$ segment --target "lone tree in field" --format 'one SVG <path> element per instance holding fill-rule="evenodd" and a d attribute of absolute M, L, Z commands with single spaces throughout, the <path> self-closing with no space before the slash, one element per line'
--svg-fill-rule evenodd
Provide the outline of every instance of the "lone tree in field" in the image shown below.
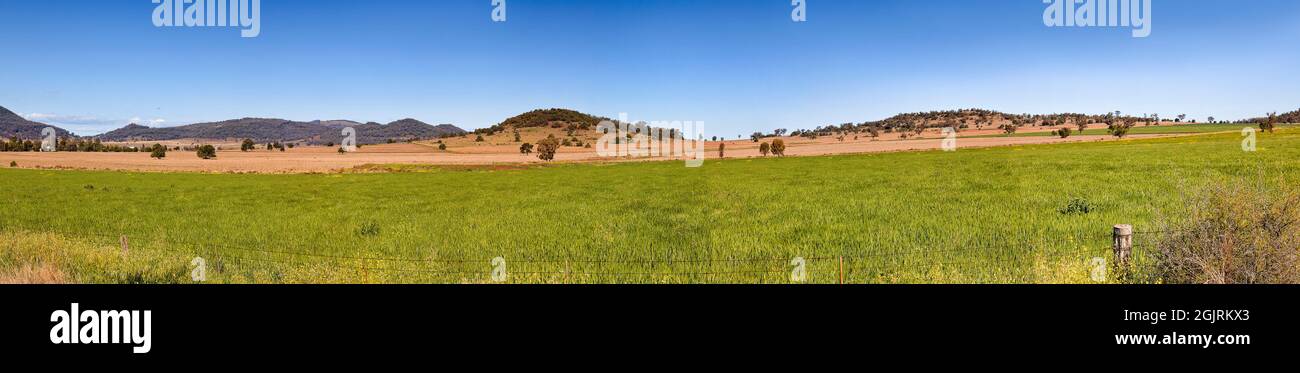
<path fill-rule="evenodd" d="M 1122 138 L 1126 136 L 1135 123 L 1135 119 L 1126 119 L 1121 122 L 1113 124 L 1108 128 L 1108 133 L 1118 138 Z"/>
<path fill-rule="evenodd" d="M 1063 139 L 1067 138 L 1072 134 L 1072 130 L 1070 128 L 1066 127 L 1053 132 L 1056 135 Z"/>
<path fill-rule="evenodd" d="M 1009 135 L 1014 135 L 1018 129 L 1018 126 L 1014 124 L 1005 124 L 999 128 L 1004 131 L 1006 135 L 1011 136 Z"/>
<path fill-rule="evenodd" d="M 560 146 L 560 142 L 553 136 L 549 136 L 546 139 L 539 141 L 537 148 L 538 158 L 545 161 L 549 161 L 553 160 Z"/>
<path fill-rule="evenodd" d="M 244 139 L 241 144 L 240 150 L 244 152 L 246 152 L 254 149 L 256 145 L 251 139 Z"/>
<path fill-rule="evenodd" d="M 448 148 L 447 147 L 445 143 L 440 143 L 438 147 L 439 150 L 444 151 Z"/>
<path fill-rule="evenodd" d="M 217 156 L 215 148 L 211 145 L 204 145 L 199 147 L 197 151 L 197 156 L 200 158 L 205 160 L 214 158 Z"/>
<path fill-rule="evenodd" d="M 1269 113 L 1267 118 L 1263 120 L 1260 124 L 1260 129 L 1272 133 L 1274 132 L 1275 123 L 1277 119 L 1277 115 L 1276 112 Z"/>
<path fill-rule="evenodd" d="M 1078 129 L 1078 133 L 1079 131 L 1081 135 L 1087 129 L 1089 122 L 1088 124 L 1089 121 L 1080 119 L 1082 120 L 1080 120 L 1076 121 L 1076 125 Z M 1064 137 L 1068 137 L 1068 133 L 1067 136 L 1062 136 Z"/>
<path fill-rule="evenodd" d="M 533 144 L 529 143 L 525 143 L 520 146 L 520 153 L 525 155 L 530 154 L 533 152 L 534 146 Z"/>
<path fill-rule="evenodd" d="M 151 153 L 151 157 L 157 159 L 162 159 L 166 157 L 166 153 L 167 149 L 166 147 L 159 144 L 155 144 L 149 148 Z"/>
<path fill-rule="evenodd" d="M 770 150 L 774 155 L 783 157 L 786 147 L 783 140 L 778 138 L 773 140 L 771 145 Z"/>
<path fill-rule="evenodd" d="M 760 154 L 764 157 L 768 156 L 770 152 L 770 147 L 769 143 L 765 142 L 761 143 L 761 144 L 759 148 Z"/>

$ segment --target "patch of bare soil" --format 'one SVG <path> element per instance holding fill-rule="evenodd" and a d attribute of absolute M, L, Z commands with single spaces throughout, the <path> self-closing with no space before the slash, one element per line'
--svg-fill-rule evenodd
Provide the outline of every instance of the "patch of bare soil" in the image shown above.
<path fill-rule="evenodd" d="M 590 143 L 595 140 L 594 132 L 570 136 L 564 130 L 544 129 L 527 129 L 521 133 L 521 142 L 515 142 L 513 133 L 500 133 L 477 142 L 475 135 L 441 140 L 448 148 L 441 150 L 437 141 L 362 146 L 357 152 L 339 155 L 337 147 L 298 147 L 284 151 L 260 149 L 246 152 L 238 151 L 237 143 L 222 147 L 215 159 L 202 160 L 192 151 L 168 151 L 165 159 L 152 159 L 148 153 L 87 153 L 65 152 L 43 153 L 0 153 L 0 167 L 6 167 L 12 162 L 23 168 L 110 170 L 157 172 L 275 173 L 366 172 L 410 171 L 393 165 L 423 166 L 457 166 L 473 169 L 501 167 L 512 169 L 545 163 L 533 155 L 520 154 L 519 147 L 524 142 L 535 142 L 548 135 Z M 930 150 L 941 149 L 943 137 L 939 130 L 933 130 L 903 140 L 899 134 L 883 134 L 879 139 L 872 139 L 863 134 L 845 136 L 843 140 L 836 137 L 805 138 L 785 137 L 787 156 L 814 156 L 840 154 Z M 1000 129 L 962 130 L 957 141 L 958 148 L 969 148 L 1092 141 L 1116 141 L 1108 136 L 1072 136 L 1066 139 L 1050 136 L 1018 137 L 968 137 L 999 134 Z M 561 148 L 554 162 L 589 162 L 663 160 L 665 158 L 610 158 L 597 155 L 594 148 L 571 146 Z M 706 158 L 717 159 L 719 144 L 726 144 L 726 158 L 760 157 L 759 143 L 746 139 L 707 143 Z M 1025 127 L 1020 132 L 1046 132 L 1057 128 Z M 1132 135 L 1131 138 L 1157 137 L 1170 135 Z"/>

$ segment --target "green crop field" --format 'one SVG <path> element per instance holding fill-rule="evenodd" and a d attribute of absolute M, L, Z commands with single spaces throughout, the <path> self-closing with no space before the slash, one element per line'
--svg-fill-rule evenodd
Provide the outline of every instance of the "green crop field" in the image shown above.
<path fill-rule="evenodd" d="M 1228 132 L 1240 133 L 1243 128 L 1250 127 L 1258 129 L 1256 125 L 1240 124 L 1187 124 L 1152 126 L 1145 126 L 1138 123 L 1127 134 L 1134 135 L 1175 134 L 1200 134 L 1205 133 Z M 1016 137 L 1057 136 L 1050 132 L 1021 132 L 1010 135 L 990 135 L 972 136 L 969 138 Z M 1072 135 L 1091 135 L 1102 136 L 1109 135 L 1106 128 L 1091 128 L 1081 133 L 1077 131 L 1077 127 L 1067 126 L 1073 131 Z M 1295 125 L 1278 125 L 1279 129 L 1287 128 Z"/>
<path fill-rule="evenodd" d="M 1214 180 L 1258 180 L 1267 184 L 1300 182 L 1300 130 L 1288 129 L 1260 136 L 1257 152 L 1242 152 L 1240 134 L 1216 134 L 1175 138 L 879 154 L 710 161 L 702 168 L 685 168 L 682 162 L 570 164 L 508 170 L 393 167 L 403 172 L 281 175 L 154 173 L 3 169 L 0 178 L 4 206 L 0 211 L 0 273 L 40 270 L 56 272 L 66 282 L 115 283 L 190 283 L 196 256 L 203 259 L 207 283 L 489 283 L 499 280 L 510 283 L 790 283 L 800 257 L 809 283 L 1088 283 L 1091 257 L 1109 258 L 1110 227 L 1127 222 L 1142 230 L 1180 205 L 1183 194 Z M 1088 213 L 1066 211 L 1072 200 L 1087 207 Z M 126 235 L 129 251 L 118 241 Z"/>

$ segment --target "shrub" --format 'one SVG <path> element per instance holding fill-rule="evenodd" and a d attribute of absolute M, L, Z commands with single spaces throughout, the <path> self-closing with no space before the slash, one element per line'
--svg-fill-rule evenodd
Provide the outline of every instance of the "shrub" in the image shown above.
<path fill-rule="evenodd" d="M 211 159 L 217 156 L 215 148 L 211 145 L 204 145 L 199 147 L 197 151 L 197 157 L 204 159 Z"/>
<path fill-rule="evenodd" d="M 786 148 L 783 139 L 774 139 L 771 144 L 770 149 L 771 153 L 777 156 L 784 156 L 784 152 Z"/>
<path fill-rule="evenodd" d="M 379 235 L 380 231 L 380 227 L 377 223 L 373 222 L 366 222 L 359 226 L 356 233 L 360 236 L 369 236 L 371 237 Z"/>
<path fill-rule="evenodd" d="M 438 147 L 439 150 L 445 151 L 447 148 L 446 144 L 440 143 Z"/>
<path fill-rule="evenodd" d="M 769 143 L 765 142 L 764 142 L 760 144 L 759 150 L 761 155 L 765 157 L 770 153 L 770 148 L 771 150 Z"/>
<path fill-rule="evenodd" d="M 1214 184 L 1188 197 L 1182 205 L 1185 210 L 1172 220 L 1166 218 L 1158 224 L 1159 231 L 1164 232 L 1155 240 L 1154 273 L 1164 283 L 1191 284 L 1300 284 L 1300 191 L 1286 184 L 1275 191 L 1252 182 L 1239 182 L 1234 184 Z"/>
<path fill-rule="evenodd" d="M 16 161 L 11 161 L 10 163 L 10 167 L 12 168 L 16 168 L 18 165 Z"/>
<path fill-rule="evenodd" d="M 1260 122 L 1260 130 L 1265 131 L 1272 133 L 1274 132 L 1275 123 L 1277 119 L 1276 111 L 1268 114 L 1268 116 L 1265 120 Z"/>
<path fill-rule="evenodd" d="M 1108 128 L 1108 133 L 1118 138 L 1122 138 L 1125 137 L 1134 124 L 1134 121 L 1128 120 L 1122 123 L 1115 123 L 1111 124 Z"/>
<path fill-rule="evenodd" d="M 149 149 L 151 153 L 151 158 L 162 159 L 166 157 L 167 148 L 159 144 L 155 144 Z"/>
<path fill-rule="evenodd" d="M 1063 139 L 1068 137 L 1072 135 L 1072 130 L 1069 128 L 1062 128 L 1056 131 L 1053 131 L 1053 133 Z"/>
<path fill-rule="evenodd" d="M 477 142 L 484 142 L 485 140 L 482 135 L 478 135 L 474 141 Z"/>
<path fill-rule="evenodd" d="M 520 153 L 523 154 L 530 154 L 533 152 L 534 146 L 533 144 L 529 143 L 525 143 L 520 146 Z"/>
<path fill-rule="evenodd" d="M 246 152 L 254 149 L 256 145 L 255 144 L 251 139 L 244 139 L 241 144 L 240 150 L 244 152 Z"/>
<path fill-rule="evenodd" d="M 539 159 L 546 161 L 550 161 L 553 160 L 556 153 L 559 148 L 560 144 L 558 140 L 552 136 L 550 136 L 538 143 L 537 150 Z"/>
<path fill-rule="evenodd" d="M 1094 209 L 1088 200 L 1083 198 L 1072 198 L 1067 204 L 1066 206 L 1058 210 L 1061 214 L 1070 215 L 1083 215 L 1092 212 Z"/>
<path fill-rule="evenodd" d="M 1005 134 L 1009 135 L 1013 135 L 1017 132 L 1018 128 L 1018 126 L 1014 124 L 1006 124 L 1000 127 L 1003 130 Z"/>
<path fill-rule="evenodd" d="M 725 158 L 725 149 L 726 145 L 725 143 L 721 143 L 720 145 L 719 143 L 719 158 Z"/>
<path fill-rule="evenodd" d="M 338 153 L 341 154 L 345 154 L 348 152 L 343 147 L 339 147 L 337 150 Z"/>

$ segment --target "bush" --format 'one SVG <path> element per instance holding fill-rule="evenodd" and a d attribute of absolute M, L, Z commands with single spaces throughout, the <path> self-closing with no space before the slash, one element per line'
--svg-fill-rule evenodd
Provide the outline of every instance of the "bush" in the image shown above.
<path fill-rule="evenodd" d="M 555 155 L 559 148 L 560 142 L 552 136 L 547 136 L 549 137 L 539 142 L 537 148 L 538 158 L 545 161 L 549 161 L 553 160 Z"/>
<path fill-rule="evenodd" d="M 445 151 L 447 148 L 446 144 L 444 144 L 440 143 L 438 147 L 439 150 Z"/>
<path fill-rule="evenodd" d="M 246 152 L 254 149 L 256 145 L 251 139 L 244 139 L 241 144 L 240 150 L 244 152 Z"/>
<path fill-rule="evenodd" d="M 1061 214 L 1070 215 L 1082 215 L 1090 213 L 1094 210 L 1090 203 L 1087 199 L 1079 198 L 1072 198 L 1067 204 L 1066 206 L 1058 210 Z"/>
<path fill-rule="evenodd" d="M 1181 284 L 1300 284 L 1300 192 L 1288 184 L 1275 190 L 1260 186 L 1252 181 L 1233 184 L 1214 184 L 1196 193 L 1182 204 L 1186 210 L 1180 212 L 1175 220 L 1162 219 L 1157 228 L 1162 232 L 1155 242 L 1154 265 L 1153 272 L 1161 282 Z"/>
<path fill-rule="evenodd" d="M 771 153 L 777 156 L 785 156 L 784 152 L 786 148 L 783 139 L 774 139 L 771 144 L 770 149 Z"/>
<path fill-rule="evenodd" d="M 11 161 L 10 163 L 10 167 L 12 168 L 16 168 L 18 165 L 16 161 Z"/>
<path fill-rule="evenodd" d="M 482 135 L 478 135 L 474 141 L 477 142 L 484 142 L 485 140 Z"/>
<path fill-rule="evenodd" d="M 764 157 L 768 156 L 770 152 L 770 144 L 766 142 L 762 142 L 759 148 L 760 154 Z"/>
<path fill-rule="evenodd" d="M 1069 128 L 1062 128 L 1056 131 L 1053 131 L 1053 133 L 1063 139 L 1068 137 L 1072 135 L 1072 130 Z"/>
<path fill-rule="evenodd" d="M 533 144 L 529 143 L 525 143 L 520 146 L 520 153 L 523 154 L 530 154 L 533 152 L 534 146 Z"/>
<path fill-rule="evenodd" d="M 367 222 L 358 227 L 357 234 L 360 236 L 369 236 L 371 237 L 379 235 L 380 231 L 380 228 L 378 224 L 374 222 Z"/>
<path fill-rule="evenodd" d="M 1274 132 L 1275 125 L 1276 119 L 1277 121 L 1277 116 L 1276 112 L 1272 112 L 1274 113 L 1269 113 L 1267 119 L 1266 119 L 1260 123 L 1260 130 L 1265 131 L 1272 133 Z"/>
<path fill-rule="evenodd" d="M 204 159 L 211 159 L 217 156 L 215 148 L 211 145 L 204 145 L 199 147 L 197 151 L 197 157 Z"/>
<path fill-rule="evenodd" d="M 1019 127 L 1020 126 L 1018 126 L 1014 124 L 1006 124 L 1000 127 L 1004 132 L 1007 135 L 1014 135 L 1017 131 Z"/>
<path fill-rule="evenodd" d="M 162 159 L 166 157 L 167 148 L 159 144 L 155 144 L 149 148 L 150 152 L 151 152 L 150 157 L 157 159 Z"/>
<path fill-rule="evenodd" d="M 1133 126 L 1133 122 L 1127 121 L 1123 123 L 1115 123 L 1111 124 L 1108 128 L 1108 133 L 1118 138 L 1122 138 L 1126 136 L 1129 131 Z"/>

